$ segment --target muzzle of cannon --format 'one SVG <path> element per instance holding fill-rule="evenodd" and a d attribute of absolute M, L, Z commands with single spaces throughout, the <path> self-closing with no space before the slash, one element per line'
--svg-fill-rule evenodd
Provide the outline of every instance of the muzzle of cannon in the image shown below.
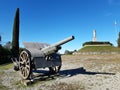
<path fill-rule="evenodd" d="M 22 51 L 19 56 L 19 68 L 21 75 L 23 79 L 29 79 L 31 74 L 32 74 L 32 71 L 37 69 L 40 68 L 47 68 L 45 67 L 49 68 L 49 72 L 55 74 L 53 73 L 58 73 L 60 70 L 62 64 L 61 55 L 56 52 L 59 52 L 57 51 L 61 49 L 61 45 L 62 45 L 74 39 L 74 36 L 70 36 L 72 37 L 69 37 L 63 40 L 56 43 L 57 44 L 50 45 L 43 43 L 24 43 L 25 48 L 26 49 Z"/>

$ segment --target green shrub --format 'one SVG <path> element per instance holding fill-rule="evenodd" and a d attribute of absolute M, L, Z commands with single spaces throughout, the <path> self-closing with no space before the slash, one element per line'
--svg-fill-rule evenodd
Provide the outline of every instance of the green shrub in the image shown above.
<path fill-rule="evenodd" d="M 11 50 L 5 48 L 0 45 L 0 64 L 8 63 L 11 62 L 11 57 L 12 55 Z"/>
<path fill-rule="evenodd" d="M 96 42 L 91 41 L 83 43 L 83 46 L 88 45 L 108 45 L 113 46 L 112 43 L 108 42 Z"/>

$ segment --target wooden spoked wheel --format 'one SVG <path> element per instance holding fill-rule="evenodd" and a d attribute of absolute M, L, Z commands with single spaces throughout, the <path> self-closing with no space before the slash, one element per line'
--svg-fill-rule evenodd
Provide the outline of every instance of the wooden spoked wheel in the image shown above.
<path fill-rule="evenodd" d="M 31 72 L 31 58 L 30 54 L 27 50 L 23 50 L 20 54 L 19 59 L 19 67 L 21 75 L 23 79 L 29 79 Z"/>

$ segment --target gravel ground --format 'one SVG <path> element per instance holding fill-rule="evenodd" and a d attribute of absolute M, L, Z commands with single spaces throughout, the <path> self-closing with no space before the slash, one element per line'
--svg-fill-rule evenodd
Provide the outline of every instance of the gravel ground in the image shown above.
<path fill-rule="evenodd" d="M 62 56 L 63 62 L 62 62 L 63 64 L 59 75 L 58 75 L 53 76 L 37 77 L 33 84 L 29 85 L 30 86 L 25 86 L 20 83 L 21 79 L 19 75 L 19 72 L 16 72 L 11 68 L 7 70 L 4 70 L 4 72 L 1 78 L 1 81 L 2 85 L 8 88 L 10 89 L 8 90 L 120 90 L 120 55 L 111 54 L 111 55 L 106 54 L 104 55 L 70 55 Z"/>

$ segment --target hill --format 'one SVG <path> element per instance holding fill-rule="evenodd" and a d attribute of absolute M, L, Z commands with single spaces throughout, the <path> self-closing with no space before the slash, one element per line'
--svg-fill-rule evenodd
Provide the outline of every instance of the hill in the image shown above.
<path fill-rule="evenodd" d="M 107 52 L 105 53 L 110 52 L 120 52 L 120 48 L 119 48 L 112 46 L 86 46 L 78 50 L 78 52 Z"/>

